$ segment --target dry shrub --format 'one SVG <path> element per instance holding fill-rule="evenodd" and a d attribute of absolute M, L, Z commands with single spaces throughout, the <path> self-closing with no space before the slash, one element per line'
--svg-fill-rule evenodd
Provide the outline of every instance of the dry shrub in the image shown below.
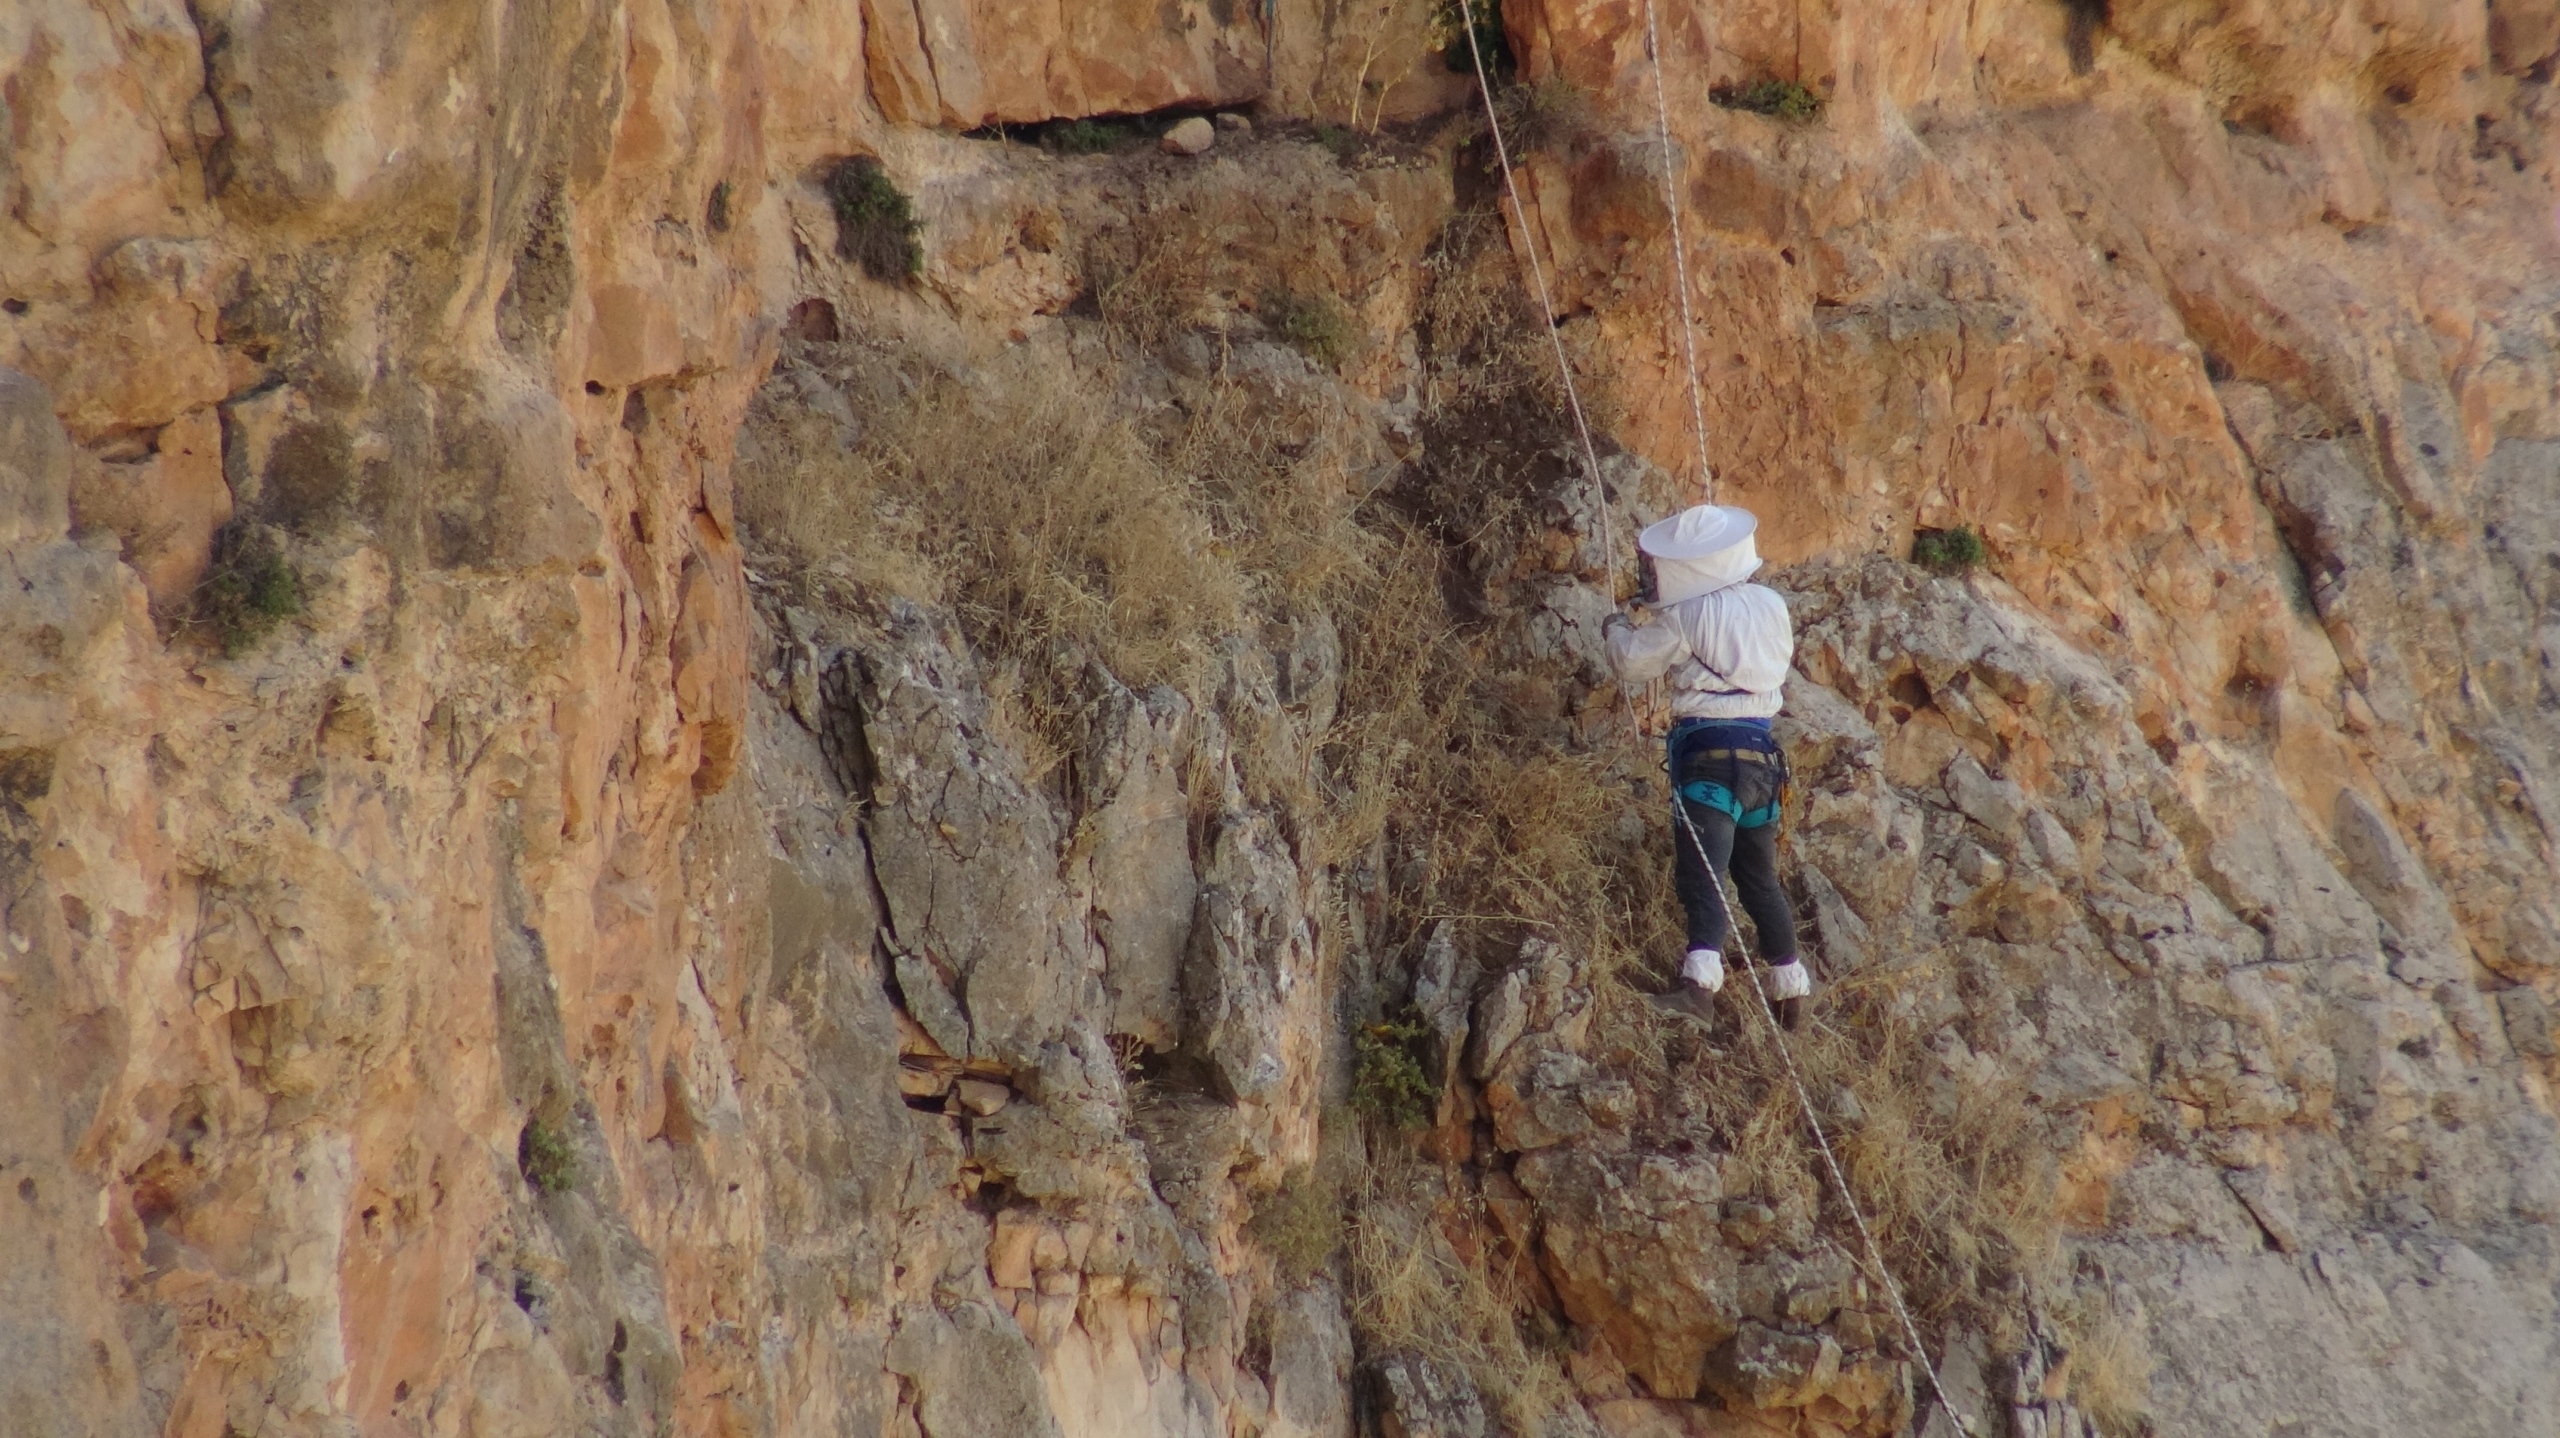
<path fill-rule="evenodd" d="M 1160 438 L 1160 452 L 1169 471 L 1198 477 L 1232 565 L 1252 582 L 1268 608 L 1289 613 L 1355 606 L 1374 593 L 1392 542 L 1362 525 L 1349 498 L 1352 419 L 1340 398 L 1250 396 L 1236 383 L 1206 384 L 1193 407 Z"/>
<path fill-rule="evenodd" d="M 1541 151 L 1564 152 L 1595 132 L 1599 123 L 1589 96 L 1577 86 L 1561 78 L 1553 77 L 1539 82 L 1509 85 L 1498 94 L 1495 107 L 1506 142 L 1516 158 Z"/>
<path fill-rule="evenodd" d="M 1349 1233 L 1352 1322 L 1364 1352 L 1411 1354 L 1464 1372 L 1501 1410 L 1512 1432 L 1541 1432 L 1548 1416 L 1577 1400 L 1554 1352 L 1525 1331 L 1526 1295 L 1478 1253 L 1463 1256 L 1447 1236 L 1450 1218 L 1480 1234 L 1490 1229 L 1482 1213 L 1467 1213 L 1461 1200 L 1442 1197 L 1443 1180 L 1401 1144 L 1372 1149 L 1370 1161 L 1353 1176 L 1355 1199 Z"/>
<path fill-rule="evenodd" d="M 2102 1292 L 2085 1293 L 2056 1314 L 2069 1348 L 2066 1398 L 2092 1421 L 2107 1438 L 2136 1438 L 2149 1430 L 2148 1409 L 2154 1361 L 2137 1328 L 2117 1315 Z"/>
<path fill-rule="evenodd" d="M 985 397 L 948 381 L 928 385 L 901 419 L 880 457 L 899 482 L 891 523 L 903 522 L 905 546 L 943 572 L 964 621 L 993 654 L 1034 658 L 1061 644 L 1094 653 L 1130 683 L 1187 682 L 1203 656 L 1206 637 L 1236 627 L 1244 598 L 1233 569 L 1211 552 L 1217 537 L 1196 484 L 1166 467 L 1139 436 L 1071 384 L 1007 388 Z"/>
<path fill-rule="evenodd" d="M 1434 380 L 1448 389 L 1434 398 L 1449 408 L 1527 400 L 1554 414 L 1564 408 L 1564 390 L 1554 366 L 1553 350 L 1510 250 L 1501 213 L 1482 208 L 1455 216 L 1424 261 L 1427 285 L 1420 316 L 1436 358 Z"/>
<path fill-rule="evenodd" d="M 1308 92 L 1317 113 L 1340 118 L 1353 129 L 1374 133 L 1382 122 L 1386 93 L 1405 80 L 1436 47 L 1438 39 L 1433 0 L 1338 0 L 1323 7 L 1317 44 L 1317 69 Z"/>
<path fill-rule="evenodd" d="M 1272 1258 L 1278 1275 L 1286 1286 L 1299 1287 L 1331 1264 L 1343 1241 L 1341 1197 L 1325 1164 L 1309 1164 L 1288 1169 L 1278 1188 L 1256 1200 L 1246 1228 L 1247 1235 Z"/>
<path fill-rule="evenodd" d="M 1892 985 L 1904 975 L 1866 973 L 1831 988 L 1821 1023 L 1789 1042 L 1795 1066 L 1888 1266 L 1923 1328 L 1954 1319 L 1986 1328 L 1996 1344 L 2020 1340 L 2014 1304 L 1990 1297 L 2019 1278 L 2047 1276 L 2059 1250 L 2050 1149 L 2020 1081 L 1966 1088 L 1962 1102 L 1942 1113 L 1928 1103 L 1933 1068 L 1916 1035 L 1891 1004 Z M 1728 1147 L 1727 1188 L 1736 1192 L 1820 1191 L 1826 1204 L 1837 1199 L 1766 1019 L 1740 974 L 1724 999 L 1733 1028 L 1709 1064 L 1715 1078 L 1697 1090 L 1702 1107 Z M 1841 1232 L 1841 1241 L 1857 1248 L 1855 1232 Z"/>
<path fill-rule="evenodd" d="M 1128 685 L 1170 684 L 1202 702 L 1220 672 L 1219 643 L 1271 620 L 1339 617 L 1350 631 L 1410 623 L 1403 533 L 1363 522 L 1350 476 L 1371 458 L 1341 396 L 1319 387 L 1278 395 L 1211 377 L 1143 423 L 1126 420 L 1119 364 L 1023 363 L 973 384 L 845 342 L 796 344 L 782 378 L 760 395 L 740 436 L 738 507 L 759 548 L 842 598 L 906 595 L 954 611 L 982 664 L 997 708 L 1036 771 L 1071 744 L 1085 666 L 1097 661 Z M 1375 763 L 1341 774 L 1315 763 L 1365 726 L 1356 702 L 1309 744 L 1257 731 L 1250 710 L 1228 716 L 1248 795 L 1284 802 L 1319 847 L 1335 811 L 1384 813 L 1393 800 Z M 815 390 L 847 395 L 861 425 L 849 440 L 842 407 L 808 399 Z"/>
<path fill-rule="evenodd" d="M 1109 377 L 1027 365 L 1000 381 L 974 386 L 944 375 L 871 374 L 855 386 L 869 391 L 868 430 L 848 449 L 838 426 L 801 405 L 759 405 L 741 442 L 740 510 L 761 544 L 784 552 L 808 572 L 860 591 L 901 593 L 951 606 L 989 669 L 995 689 L 1036 716 L 1070 702 L 1065 686 L 1093 658 L 1131 685 L 1166 683 L 1197 693 L 1217 638 L 1242 626 L 1252 591 L 1220 530 L 1225 504 L 1197 475 L 1209 454 L 1166 445 L 1115 414 Z"/>
<path fill-rule="evenodd" d="M 1396 905 L 1414 937 L 1445 918 L 1546 937 L 1593 957 L 1605 970 L 1641 946 L 1629 925 L 1648 861 L 1617 837 L 1632 794 L 1608 755 L 1557 752 L 1541 737 L 1509 722 L 1470 667 L 1476 657 L 1461 627 L 1446 614 L 1424 573 L 1389 577 L 1379 586 L 1387 597 L 1347 637 L 1346 719 L 1326 738 L 1339 796 L 1318 851 L 1328 856 L 1352 856 L 1384 840 L 1392 854 Z"/>
<path fill-rule="evenodd" d="M 1390 890 L 1387 930 L 1370 932 L 1388 948 L 1418 946 L 1430 928 L 1451 918 L 1488 939 L 1491 954 L 1533 933 L 1566 945 L 1608 973 L 1643 952 L 1661 931 L 1660 815 L 1633 822 L 1643 754 L 1577 747 L 1574 722 L 1559 715 L 1556 665 L 1524 656 L 1506 594 L 1551 583 L 1540 550 L 1560 486 L 1586 482 L 1558 457 L 1570 447 L 1552 355 L 1532 306 L 1524 303 L 1498 224 L 1478 211 L 1457 217 L 1428 259 L 1420 338 L 1427 369 L 1424 455 L 1359 511 L 1368 546 L 1360 583 L 1335 591 L 1345 656 L 1341 717 L 1318 743 L 1332 798 L 1311 850 L 1325 864 L 1374 859 Z"/>
<path fill-rule="evenodd" d="M 1085 246 L 1081 268 L 1085 288 L 1100 318 L 1125 345 L 1140 353 L 1154 349 L 1177 333 L 1213 322 L 1221 259 L 1229 247 L 1211 230 L 1150 216 L 1098 233 Z"/>

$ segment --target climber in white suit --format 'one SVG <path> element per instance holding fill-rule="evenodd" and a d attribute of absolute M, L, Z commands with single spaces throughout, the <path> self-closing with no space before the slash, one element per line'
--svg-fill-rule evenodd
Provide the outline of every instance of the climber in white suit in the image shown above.
<path fill-rule="evenodd" d="M 1799 1028 L 1812 986 L 1776 867 L 1776 837 L 1788 767 L 1771 731 L 1795 645 L 1786 603 L 1775 591 L 1746 581 L 1761 566 L 1754 541 L 1756 517 L 1740 508 L 1702 504 L 1643 530 L 1638 545 L 1654 565 L 1656 596 L 1650 613 L 1612 614 L 1604 626 L 1610 658 L 1623 682 L 1668 679 L 1674 721 L 1667 738 L 1667 757 L 1674 793 L 1674 879 L 1687 919 L 1687 949 L 1679 985 L 1662 1001 L 1702 1019 L 1725 978 L 1724 953 L 1731 927 L 1721 876 L 1728 872 L 1755 927 L 1769 968 L 1768 990 L 1787 1029 Z"/>

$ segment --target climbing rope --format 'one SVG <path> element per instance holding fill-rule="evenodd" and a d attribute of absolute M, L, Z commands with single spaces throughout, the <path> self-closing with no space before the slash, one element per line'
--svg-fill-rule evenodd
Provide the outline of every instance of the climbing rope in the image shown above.
<path fill-rule="evenodd" d="M 1569 360 L 1557 326 L 1554 304 L 1537 248 L 1537 239 L 1521 197 L 1493 97 L 1478 35 L 1472 0 L 1461 0 L 1463 25 L 1506 196 L 1519 225 L 1525 253 L 1583 455 L 1602 532 L 1603 550 L 1612 577 L 1610 600 L 1615 604 L 1615 545 L 1607 493 L 1601 477 L 1596 449 Z M 1631 710 L 1628 715 L 1631 728 L 1635 720 Z"/>
<path fill-rule="evenodd" d="M 1862 1241 L 1868 1265 L 1888 1295 L 1911 1348 L 1941 1406 L 1964 1434 L 1982 1431 L 1950 1396 L 1825 1132 L 1768 997 L 1760 965 L 1745 962 L 1762 1017 L 1823 1163 Z M 1532 227 L 1516 179 L 1477 34 L 1473 0 L 1459 0 L 1469 51 L 1509 205 L 1520 226 L 1524 251 L 1586 465 L 1602 527 L 1603 543 L 1614 567 L 1615 550 L 1606 491 L 1600 477 L 1596 451 L 1572 369 L 1557 328 L 1554 305 Z M 1671 229 L 1694 438 L 1702 487 L 1711 500 L 1713 481 L 1695 351 L 1686 260 L 1682 240 L 1654 0 L 1644 0 L 1647 41 L 1653 62 L 1659 148 Z M 1729 918 L 1730 939 L 1740 956 L 1741 937 L 1730 878 L 1716 871 L 1685 807 L 1674 793 L 1672 808 L 1702 864 L 1714 875 Z M 1640 744 L 1642 736 L 1632 708 L 1621 695 L 1630 731 Z"/>
<path fill-rule="evenodd" d="M 1715 477 L 1711 465 L 1695 341 L 1695 332 L 1680 206 L 1672 163 L 1672 147 L 1661 49 L 1654 0 L 1645 0 L 1647 50 L 1651 65 L 1657 122 L 1657 144 L 1669 223 L 1682 342 L 1702 503 L 1714 502 Z"/>
<path fill-rule="evenodd" d="M 1853 1193 L 1815 1109 L 1766 990 L 1765 966 L 1755 963 L 1738 964 L 1749 973 L 1751 989 L 1821 1159 L 1860 1236 L 1871 1269 L 1886 1292 L 1911 1347 L 1941 1405 L 1963 1434 L 1980 1433 L 1973 1420 L 1955 1404 L 1926 1348 L 1897 1283 Z M 1716 870 L 1682 800 L 1674 794 L 1673 810 L 1703 866 L 1717 879 L 1719 897 L 1726 907 L 1729 941 L 1740 954 L 1742 943 L 1734 893 L 1728 877 Z"/>

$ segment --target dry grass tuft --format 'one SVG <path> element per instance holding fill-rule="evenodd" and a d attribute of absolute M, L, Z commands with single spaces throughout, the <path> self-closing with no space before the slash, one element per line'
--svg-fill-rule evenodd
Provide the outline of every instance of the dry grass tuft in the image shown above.
<path fill-rule="evenodd" d="M 1151 433 L 1116 415 L 1115 374 L 1032 367 L 977 386 L 943 374 L 911 374 L 845 346 L 827 346 L 865 400 L 866 430 L 848 447 L 840 424 L 803 405 L 759 403 L 741 440 L 739 510 L 761 546 L 779 551 L 804 572 L 859 595 L 897 593 L 951 606 L 987 667 L 1000 702 L 1046 733 L 1076 706 L 1072 683 L 1091 659 L 1132 685 L 1166 683 L 1200 694 L 1221 637 L 1238 632 L 1259 609 L 1311 599 L 1363 568 L 1364 546 L 1323 516 L 1323 489 L 1341 489 L 1328 454 L 1290 456 L 1249 422 L 1225 391 L 1172 433 Z"/>
<path fill-rule="evenodd" d="M 1549 1416 L 1577 1400 L 1555 1352 L 1523 1326 L 1527 1296 L 1479 1252 L 1464 1256 L 1449 1238 L 1451 1227 L 1485 1232 L 1484 1215 L 1467 1213 L 1459 1200 L 1442 1197 L 1442 1178 L 1399 1144 L 1377 1151 L 1357 1174 L 1349 1242 L 1352 1317 L 1356 1333 L 1366 1352 L 1410 1354 L 1461 1370 L 1499 1407 L 1513 1432 L 1542 1432 Z"/>
<path fill-rule="evenodd" d="M 1924 1327 L 1955 1320 L 1985 1327 L 1996 1343 L 2020 1339 L 2014 1302 L 1996 1298 L 2018 1278 L 2048 1275 L 2059 1253 L 2051 1148 L 2019 1082 L 1969 1087 L 1958 1104 L 1932 1104 L 1933 1065 L 1891 1000 L 1895 984 L 1926 975 L 1864 973 L 1831 989 L 1821 1023 L 1791 1042 L 1795 1064 L 1887 1262 Z M 1726 1184 L 1735 1192 L 1815 1192 L 1836 1211 L 1837 1202 L 1769 1029 L 1749 991 L 1736 985 L 1723 1000 L 1732 1028 L 1709 1064 L 1715 1078 L 1694 1091 L 1705 1116 L 1732 1156 Z"/>
<path fill-rule="evenodd" d="M 2055 1314 L 2068 1350 L 2065 1396 L 2109 1438 L 2138 1438 L 2150 1430 L 2148 1406 L 2155 1362 L 2137 1327 L 2118 1315 L 2103 1292 L 2086 1292 Z"/>
<path fill-rule="evenodd" d="M 1515 84 L 1501 90 L 1495 102 L 1505 138 L 1516 157 L 1539 152 L 1565 152 L 1594 133 L 1599 121 L 1588 94 L 1568 81 L 1553 77 L 1540 82 Z"/>
<path fill-rule="evenodd" d="M 1435 381 L 1449 388 L 1437 398 L 1450 408 L 1528 399 L 1557 414 L 1564 405 L 1564 391 L 1531 296 L 1524 292 L 1499 212 L 1481 209 L 1456 216 L 1424 262 L 1429 282 L 1420 317 L 1431 337 L 1435 360 Z"/>
<path fill-rule="evenodd" d="M 1228 245 L 1216 231 L 1196 226 L 1156 223 L 1144 218 L 1096 234 L 1085 246 L 1081 266 L 1085 287 L 1102 321 L 1121 342 L 1135 352 L 1151 351 L 1179 332 L 1211 324 L 1216 319 L 1215 294 L 1220 284 Z"/>
<path fill-rule="evenodd" d="M 1285 1286 L 1299 1287 L 1331 1265 L 1344 1240 L 1341 1197 L 1325 1165 L 1312 1163 L 1287 1170 L 1278 1188 L 1256 1201 L 1245 1233 L 1273 1259 L 1276 1272 Z"/>

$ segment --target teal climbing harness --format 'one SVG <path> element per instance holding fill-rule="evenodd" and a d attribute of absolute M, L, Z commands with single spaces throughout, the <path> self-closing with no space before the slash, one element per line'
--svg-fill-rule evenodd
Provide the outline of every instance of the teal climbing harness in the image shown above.
<path fill-rule="evenodd" d="M 1756 829 L 1779 820 L 1791 777 L 1784 755 L 1773 743 L 1767 749 L 1737 745 L 1708 748 L 1682 747 L 1683 726 L 1676 727 L 1666 746 L 1670 751 L 1665 768 L 1676 766 L 1674 789 L 1683 800 L 1729 816 L 1739 829 Z M 1699 775 L 1699 770 L 1711 765 L 1724 766 L 1752 765 L 1760 772 L 1731 766 L 1720 770 L 1731 783 Z M 1744 789 L 1751 803 L 1735 790 Z"/>
<path fill-rule="evenodd" d="M 1738 828 L 1749 829 L 1761 827 L 1776 821 L 1782 805 L 1776 800 L 1757 808 L 1745 809 L 1725 785 L 1705 780 L 1695 780 L 1682 785 L 1679 791 L 1683 799 L 1723 813 L 1732 818 Z"/>

